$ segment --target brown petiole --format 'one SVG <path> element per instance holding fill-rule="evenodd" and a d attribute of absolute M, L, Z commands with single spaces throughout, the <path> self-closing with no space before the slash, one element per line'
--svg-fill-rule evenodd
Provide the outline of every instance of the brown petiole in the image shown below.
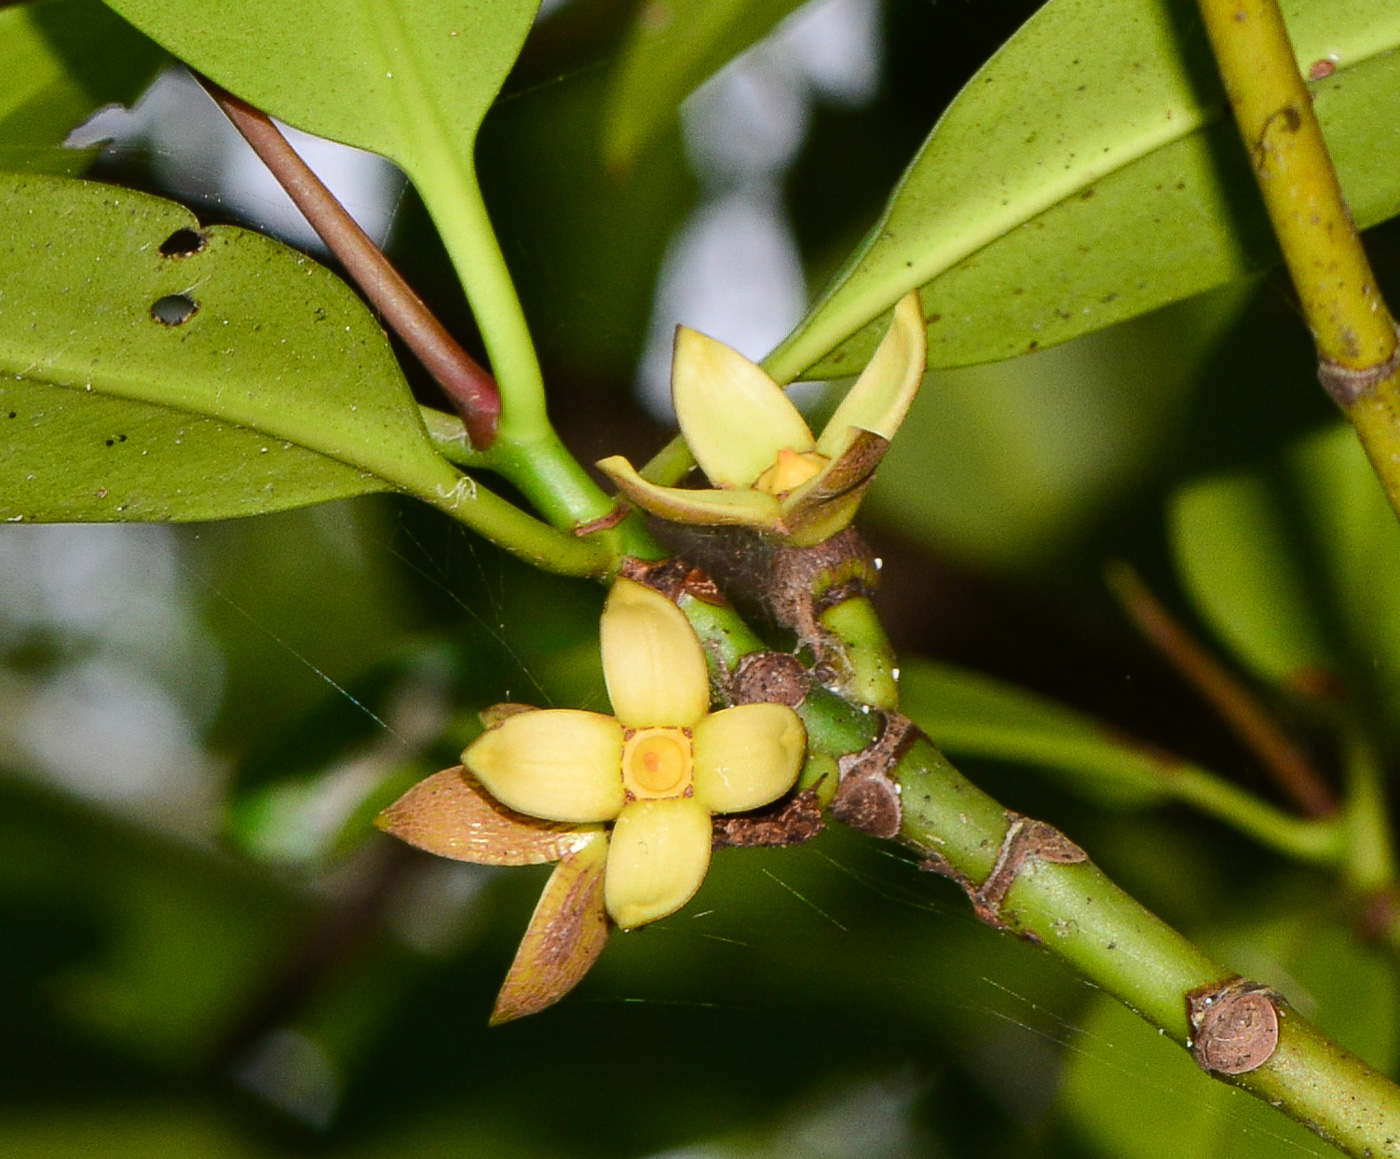
<path fill-rule="evenodd" d="M 196 77 L 269 170 L 361 290 L 446 393 L 463 420 L 473 449 L 484 452 L 494 442 L 501 408 L 500 398 L 494 378 L 466 352 L 433 314 L 333 194 L 310 169 L 267 115 L 226 91 L 207 78 Z"/>
<path fill-rule="evenodd" d="M 1259 699 L 1206 650 L 1149 590 L 1135 571 L 1122 562 L 1109 567 L 1108 582 L 1130 619 L 1149 642 L 1211 704 L 1272 775 L 1282 790 L 1307 817 L 1324 817 L 1334 814 L 1338 807 L 1335 795 L 1300 747 L 1274 719 Z"/>

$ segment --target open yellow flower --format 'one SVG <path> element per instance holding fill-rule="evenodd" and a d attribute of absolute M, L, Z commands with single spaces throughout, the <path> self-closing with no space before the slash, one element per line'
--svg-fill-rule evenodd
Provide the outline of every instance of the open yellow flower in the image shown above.
<path fill-rule="evenodd" d="M 917 290 L 898 302 L 891 325 L 879 348 L 817 439 L 790 400 L 762 369 L 726 345 L 683 326 L 677 328 L 671 388 L 679 425 L 697 463 L 717 490 L 697 490 L 660 486 L 643 479 L 625 458 L 616 455 L 597 463 L 631 502 L 653 514 L 682 523 L 750 526 L 798 547 L 820 542 L 848 526 L 895 431 L 907 412 L 925 371 L 926 330 Z"/>
<path fill-rule="evenodd" d="M 777 704 L 751 704 L 709 713 L 709 682 L 700 642 L 680 609 L 659 593 L 624 578 L 616 581 L 601 622 L 603 669 L 616 717 L 578 710 L 537 710 L 513 714 L 481 736 L 463 752 L 463 763 L 499 802 L 512 810 L 549 821 L 579 824 L 613 821 L 604 881 L 605 907 L 617 925 L 627 930 L 665 916 L 683 906 L 700 886 L 710 862 L 712 814 L 748 811 L 777 799 L 795 783 L 806 750 L 806 731 L 794 710 Z"/>

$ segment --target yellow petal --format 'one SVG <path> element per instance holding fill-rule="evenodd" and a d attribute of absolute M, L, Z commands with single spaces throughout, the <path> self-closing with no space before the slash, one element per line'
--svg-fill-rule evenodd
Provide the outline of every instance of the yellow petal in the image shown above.
<path fill-rule="evenodd" d="M 855 427 L 891 439 L 901 423 L 917 391 L 925 370 L 927 333 L 917 290 L 913 290 L 896 305 L 891 325 L 871 360 L 828 422 L 817 445 L 821 453 L 835 458 L 841 453 L 848 438 L 848 428 Z"/>
<path fill-rule="evenodd" d="M 463 752 L 463 763 L 498 801 L 517 812 L 554 821 L 581 823 L 611 820 L 620 812 L 625 799 L 621 778 L 622 725 L 608 716 L 576 710 L 543 710 L 512 716 L 477 739 Z"/>
<path fill-rule="evenodd" d="M 709 704 L 709 681 L 704 657 L 696 634 L 683 614 L 670 600 L 651 589 L 625 578 L 616 580 L 606 604 L 600 627 L 602 662 L 609 695 L 619 721 L 628 728 L 655 727 L 692 727 L 705 713 Z"/>
<path fill-rule="evenodd" d="M 787 447 L 800 454 L 814 449 L 812 433 L 791 401 L 761 368 L 721 342 L 683 326 L 677 328 L 672 374 L 672 395 L 680 427 L 699 466 L 714 485 L 723 488 L 746 488 L 774 463 L 780 450 Z"/>
<path fill-rule="evenodd" d="M 746 526 L 768 530 L 778 522 L 779 502 L 771 495 L 751 490 L 697 490 L 659 486 L 642 478 L 624 457 L 613 456 L 597 462 L 598 466 L 633 504 L 654 515 L 674 522 L 711 526 Z"/>
<path fill-rule="evenodd" d="M 807 741 L 804 725 L 796 712 L 784 705 L 761 703 L 734 707 L 709 715 L 694 730 L 695 788 L 696 800 L 714 813 L 742 812 L 776 800 L 794 784 L 801 769 Z"/>
<path fill-rule="evenodd" d="M 699 888 L 709 865 L 712 829 L 709 811 L 692 798 L 629 803 L 618 818 L 611 839 L 605 881 L 605 898 L 608 911 L 618 926 L 628 930 L 666 916 L 683 906 Z"/>

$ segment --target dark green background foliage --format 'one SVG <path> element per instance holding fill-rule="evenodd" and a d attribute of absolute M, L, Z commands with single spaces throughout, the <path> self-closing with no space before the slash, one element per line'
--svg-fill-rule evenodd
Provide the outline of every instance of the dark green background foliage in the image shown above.
<path fill-rule="evenodd" d="M 1265 1107 L 1202 1077 L 1184 1055 L 1038 950 L 977 925 L 960 893 L 893 850 L 833 829 L 800 849 L 721 852 L 698 898 L 671 919 L 613 940 L 577 993 L 541 1016 L 489 1031 L 490 1005 L 543 880 L 543 870 L 490 871 L 445 864 L 399 847 L 369 826 L 375 811 L 416 779 L 456 761 L 482 707 L 501 700 L 606 708 L 595 642 L 601 591 L 532 571 L 408 499 L 373 494 L 320 507 L 180 528 L 171 540 L 133 539 L 138 580 L 146 551 L 174 551 L 176 591 L 202 644 L 173 652 L 163 673 L 133 603 L 127 646 L 183 700 L 201 704 L 202 787 L 173 802 L 68 792 L 24 742 L 28 706 L 112 642 L 94 631 L 26 614 L 21 589 L 0 577 L 0 1028 L 0 1159 L 195 1159 L 696 1156 L 1288 1156 L 1326 1149 Z M 1363 943 L 1334 872 L 1298 866 L 1170 800 L 1127 732 L 1270 797 L 1274 790 L 1249 754 L 1129 628 L 1101 578 L 1105 559 L 1123 557 L 1261 693 L 1333 779 L 1339 752 L 1331 724 L 1287 692 L 1301 662 L 1335 671 L 1378 752 L 1393 753 L 1400 686 L 1400 598 L 1374 577 L 1396 574 L 1400 537 L 1312 379 L 1311 351 L 1282 276 L 1260 268 L 1248 278 L 1033 356 L 932 374 L 867 506 L 868 533 L 885 561 L 881 609 L 903 659 L 907 709 L 1006 805 L 1059 824 L 1140 899 L 1240 972 L 1276 985 L 1343 1043 L 1393 1071 L 1399 1046 L 1394 952 Z M 665 437 L 629 398 L 661 252 L 696 196 L 673 118 L 609 129 L 635 7 L 620 0 L 577 0 L 534 31 L 479 139 L 482 184 L 538 343 L 558 428 L 582 460 L 621 450 L 641 460 Z M 815 290 L 860 239 L 939 112 L 1036 5 L 888 0 L 880 95 L 860 110 L 821 107 L 785 192 Z M 69 72 L 0 115 L 0 166 L 71 174 L 84 162 L 57 144 L 92 107 L 136 98 L 161 54 L 95 2 L 49 0 L 29 29 Z M 476 342 L 460 291 L 420 203 L 405 198 L 392 255 L 451 327 Z M 1368 238 L 1385 287 L 1400 294 L 1400 229 L 1382 224 Z M 692 546 L 740 573 L 761 560 L 753 543 L 709 538 Z M 149 188 L 150 157 L 118 153 L 96 175 Z M 32 558 L 45 528 L 0 539 L 0 561 Z M 123 740 L 119 733 L 84 756 L 90 787 Z M 750 40 L 793 6 L 756 4 Z M 697 81 L 676 64 L 678 93 Z M 409 371 L 422 401 L 439 399 Z"/>

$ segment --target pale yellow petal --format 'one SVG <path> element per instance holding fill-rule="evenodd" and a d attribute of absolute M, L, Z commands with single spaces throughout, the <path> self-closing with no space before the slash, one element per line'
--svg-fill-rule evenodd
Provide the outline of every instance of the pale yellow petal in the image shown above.
<path fill-rule="evenodd" d="M 746 488 L 774 463 L 780 450 L 787 447 L 800 454 L 811 451 L 815 444 L 809 428 L 791 401 L 760 367 L 721 342 L 683 326 L 677 328 L 672 375 L 672 395 L 678 421 L 697 463 L 712 483 L 721 488 Z"/>
<path fill-rule="evenodd" d="M 630 802 L 623 810 L 614 827 L 610 844 L 605 881 L 606 908 L 618 926 L 628 930 L 674 913 L 692 897 L 702 883 L 709 864 L 712 828 L 709 812 L 694 799 Z"/>
<path fill-rule="evenodd" d="M 795 711 L 784 705 L 761 703 L 729 708 L 705 717 L 694 730 L 695 799 L 714 813 L 742 812 L 772 802 L 793 786 L 801 769 L 807 741 L 804 725 Z"/>
<path fill-rule="evenodd" d="M 611 717 L 577 710 L 543 710 L 512 716 L 477 739 L 463 752 L 463 762 L 497 800 L 514 811 L 549 820 L 576 823 L 607 821 L 617 816 L 625 800 L 621 778 L 622 726 Z"/>
<path fill-rule="evenodd" d="M 656 516 L 674 522 L 708 526 L 746 526 L 761 530 L 772 528 L 778 521 L 779 505 L 775 496 L 752 490 L 698 490 L 659 486 L 642 478 L 624 457 L 613 456 L 597 462 L 597 466 L 615 483 L 626 498 L 636 506 Z"/>
<path fill-rule="evenodd" d="M 918 291 L 914 289 L 896 305 L 891 325 L 871 360 L 828 422 L 816 447 L 822 453 L 835 458 L 844 448 L 850 427 L 855 427 L 891 439 L 902 422 L 917 391 L 925 370 L 927 337 Z"/>
<path fill-rule="evenodd" d="M 654 590 L 621 577 L 614 584 L 603 613 L 600 628 L 603 669 L 612 705 L 619 721 L 628 728 L 656 727 L 692 727 L 705 713 L 709 704 L 709 682 L 704 656 L 696 634 L 682 612 L 671 601 Z"/>

